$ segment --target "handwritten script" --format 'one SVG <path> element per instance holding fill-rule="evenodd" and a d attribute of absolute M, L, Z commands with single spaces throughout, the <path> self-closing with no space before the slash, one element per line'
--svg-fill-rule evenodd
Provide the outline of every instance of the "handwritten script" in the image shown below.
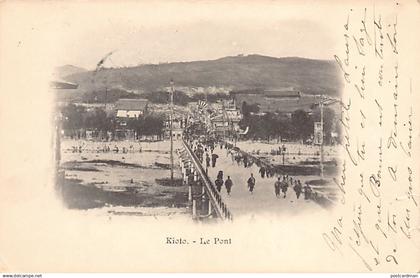
<path fill-rule="evenodd" d="M 362 271 L 394 271 L 406 268 L 415 257 L 411 258 L 407 251 L 416 250 L 412 256 L 417 256 L 418 250 L 413 239 L 417 236 L 419 216 L 417 177 L 417 168 L 414 160 L 413 137 L 415 133 L 413 100 L 414 90 L 411 83 L 411 77 L 405 74 L 401 62 L 404 49 L 400 49 L 399 19 L 397 11 L 382 12 L 373 8 L 351 9 L 343 20 L 342 29 L 342 53 L 337 53 L 334 57 L 344 81 L 344 91 L 342 99 L 341 127 L 343 131 L 342 146 L 342 159 L 340 177 L 334 180 L 340 194 L 335 222 L 321 236 L 333 255 L 339 255 L 359 262 Z"/>

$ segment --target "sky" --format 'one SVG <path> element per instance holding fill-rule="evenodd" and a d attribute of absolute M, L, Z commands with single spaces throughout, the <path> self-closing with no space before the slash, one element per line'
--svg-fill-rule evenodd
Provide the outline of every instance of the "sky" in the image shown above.
<path fill-rule="evenodd" d="M 329 24 L 330 16 L 325 16 L 323 7 L 289 6 L 272 1 L 262 2 L 250 2 L 246 5 L 228 1 L 223 2 L 211 1 L 169 1 L 165 2 L 128 2 L 124 5 L 96 5 L 92 2 L 85 2 L 82 6 L 80 2 L 56 4 L 60 12 L 50 20 L 51 32 L 57 65 L 71 64 L 89 69 L 94 69 L 98 61 L 108 53 L 114 51 L 103 65 L 107 67 L 116 67 L 133 66 L 143 64 L 216 59 L 241 54 L 258 54 L 276 57 L 285 57 L 296 56 L 317 59 L 327 59 L 332 60 L 337 42 L 335 32 L 339 29 Z"/>

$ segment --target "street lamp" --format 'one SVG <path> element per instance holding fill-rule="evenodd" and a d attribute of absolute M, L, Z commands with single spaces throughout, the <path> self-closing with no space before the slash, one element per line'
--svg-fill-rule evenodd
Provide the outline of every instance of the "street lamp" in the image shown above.
<path fill-rule="evenodd" d="M 286 148 L 284 144 L 282 146 L 282 161 L 283 167 L 285 164 L 285 158 Z"/>

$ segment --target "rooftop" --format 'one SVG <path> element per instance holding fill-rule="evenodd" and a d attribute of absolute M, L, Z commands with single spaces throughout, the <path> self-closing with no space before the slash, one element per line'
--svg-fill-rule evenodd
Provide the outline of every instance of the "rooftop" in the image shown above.
<path fill-rule="evenodd" d="M 265 101 L 261 101 L 260 106 L 260 111 L 265 112 L 274 112 L 287 113 L 291 113 L 297 110 L 303 110 L 308 112 L 313 110 L 314 106 L 318 103 L 320 99 L 316 96 L 304 96 L 294 99 L 284 99 L 278 98 L 280 99 L 265 98 Z"/>
<path fill-rule="evenodd" d="M 245 102 L 248 104 L 258 104 L 260 112 L 272 112 L 287 113 L 291 113 L 297 110 L 303 110 L 308 112 L 314 109 L 321 100 L 319 96 L 313 95 L 299 94 L 299 97 L 273 97 L 270 95 L 246 95 L 236 95 L 238 108 L 242 109 L 242 103 Z"/>
<path fill-rule="evenodd" d="M 60 80 L 55 80 L 50 82 L 50 86 L 55 89 L 76 89 L 78 88 L 78 84 L 66 81 Z"/>

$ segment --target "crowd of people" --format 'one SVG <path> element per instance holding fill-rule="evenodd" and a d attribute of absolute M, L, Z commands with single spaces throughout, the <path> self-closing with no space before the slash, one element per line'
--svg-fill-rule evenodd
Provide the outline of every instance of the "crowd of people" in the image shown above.
<path fill-rule="evenodd" d="M 296 195 L 296 198 L 299 199 L 301 194 L 304 193 L 304 199 L 307 200 L 311 198 L 312 190 L 310 186 L 306 183 L 304 187 L 299 179 L 292 179 L 294 178 L 287 175 L 283 175 L 282 177 L 279 176 L 277 180 L 274 184 L 274 192 L 276 197 L 279 198 L 281 194 L 280 193 L 281 190 L 282 194 L 285 199 L 287 194 L 288 188 L 293 186 L 293 189 Z M 256 184 L 255 178 L 252 173 L 247 181 L 248 190 L 252 195 Z"/>
<path fill-rule="evenodd" d="M 219 143 L 220 149 L 226 148 L 227 156 L 231 155 L 232 162 L 236 161 L 238 165 L 242 164 L 246 168 L 250 167 L 255 164 L 259 167 L 259 173 L 262 179 L 267 178 L 271 178 L 275 176 L 275 169 L 270 165 L 265 164 L 251 156 L 234 148 L 231 144 L 221 142 Z M 291 177 L 288 175 L 280 175 L 274 183 L 274 193 L 277 198 L 281 197 L 286 198 L 287 193 L 289 188 L 292 188 L 296 195 L 298 200 L 303 192 L 304 198 L 306 200 L 310 199 L 313 192 L 311 188 L 307 183 L 303 186 L 299 179 Z M 215 169 L 219 156 L 214 152 L 216 145 L 214 142 L 201 143 L 197 141 L 191 141 L 193 151 L 199 160 L 207 169 L 211 167 Z M 224 175 L 223 171 L 219 170 L 214 184 L 218 192 L 221 192 L 224 184 L 227 194 L 230 196 L 233 184 L 232 179 L 228 175 L 226 180 L 223 179 Z M 252 172 L 250 176 L 247 180 L 247 187 L 250 194 L 253 194 L 256 186 L 256 180 Z"/>
<path fill-rule="evenodd" d="M 286 193 L 287 195 L 288 188 L 293 186 L 293 189 L 296 195 L 297 200 L 303 192 L 304 194 L 304 199 L 306 200 L 310 199 L 312 193 L 312 189 L 310 187 L 307 183 L 302 187 L 301 181 L 297 179 L 293 179 L 293 177 L 288 177 L 287 175 L 283 175 L 281 179 L 281 177 L 278 177 L 278 179 L 274 184 L 275 193 L 276 197 L 280 197 L 280 189 L 283 195 L 283 198 L 286 198 Z"/>
<path fill-rule="evenodd" d="M 216 163 L 219 156 L 215 153 L 214 152 L 214 147 L 215 149 L 214 143 L 206 145 L 204 145 L 196 141 L 193 147 L 193 151 L 199 160 L 203 165 L 204 161 L 204 153 L 205 155 L 206 168 L 210 167 L 210 164 L 212 168 L 216 167 Z"/>
<path fill-rule="evenodd" d="M 217 178 L 215 181 L 215 185 L 218 192 L 222 192 L 221 191 L 223 184 L 225 185 L 227 193 L 230 197 L 231 190 L 233 185 L 233 183 L 231 179 L 230 176 L 227 176 L 227 178 L 224 182 L 223 179 L 223 171 L 219 171 L 217 177 Z"/>
<path fill-rule="evenodd" d="M 142 147 L 140 146 L 137 150 L 133 145 L 127 146 L 129 147 L 124 146 L 120 147 L 119 146 L 115 144 L 111 150 L 111 145 L 106 144 L 101 147 L 96 145 L 96 149 L 87 149 L 84 145 L 72 146 L 72 153 L 94 152 L 99 153 L 107 153 L 111 152 L 118 153 L 123 153 L 142 152 Z"/>

